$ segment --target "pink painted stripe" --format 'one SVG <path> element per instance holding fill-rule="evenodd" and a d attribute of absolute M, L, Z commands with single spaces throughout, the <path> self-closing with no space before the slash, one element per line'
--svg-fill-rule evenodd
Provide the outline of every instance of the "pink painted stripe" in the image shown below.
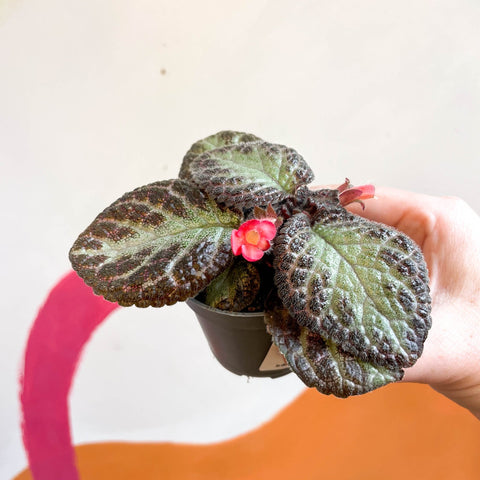
<path fill-rule="evenodd" d="M 95 329 L 118 305 L 93 294 L 91 288 L 87 287 L 75 272 L 71 272 L 58 282 L 52 290 L 39 312 L 31 329 L 25 352 L 23 374 L 20 380 L 21 386 L 20 396 L 23 418 L 23 439 L 29 462 L 31 472 L 35 480 L 79 480 L 75 461 L 75 454 L 72 446 L 69 421 L 68 397 L 74 374 L 82 351 Z"/>

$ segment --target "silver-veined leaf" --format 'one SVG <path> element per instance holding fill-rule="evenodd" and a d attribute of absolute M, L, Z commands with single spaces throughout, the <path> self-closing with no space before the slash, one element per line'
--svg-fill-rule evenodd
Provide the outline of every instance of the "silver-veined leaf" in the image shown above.
<path fill-rule="evenodd" d="M 193 181 L 219 203 L 240 208 L 250 208 L 256 206 L 266 206 L 270 203 L 275 204 L 294 194 L 297 187 L 307 184 L 313 180 L 313 173 L 303 158 L 294 150 L 288 147 L 262 142 L 250 142 L 230 145 L 205 152 L 192 159 L 188 168 Z"/>
<path fill-rule="evenodd" d="M 304 214 L 293 215 L 282 227 L 275 243 L 275 279 L 281 299 L 297 322 L 323 338 L 328 345 L 332 345 L 360 360 L 391 367 L 406 367 L 411 365 L 420 357 L 430 324 L 430 301 L 427 269 L 420 251 L 413 241 L 401 233 L 393 229 L 350 214 L 341 208 L 326 204 L 323 212 L 319 213 L 313 225 L 310 217 Z"/>
<path fill-rule="evenodd" d="M 221 274 L 210 283 L 203 293 L 205 297 L 203 300 L 204 303 L 214 308 L 236 312 L 242 311 L 251 305 L 255 301 L 259 294 L 261 287 L 261 279 L 257 264 L 245 261 L 242 257 L 238 258 Z"/>
<path fill-rule="evenodd" d="M 70 252 L 70 259 L 75 270 L 96 293 L 125 306 L 132 305 L 143 307 L 170 304 L 195 296 L 229 265 L 232 259 L 230 240 L 231 231 L 239 225 L 240 219 L 236 213 L 220 207 L 199 191 L 197 187 L 183 180 L 169 180 L 149 184 L 126 194 L 102 212 L 75 242 Z"/>
<path fill-rule="evenodd" d="M 180 178 L 188 180 L 192 180 L 192 175 L 190 171 L 190 164 L 193 159 L 206 152 L 222 147 L 253 142 L 262 142 L 263 140 L 252 134 L 242 132 L 225 130 L 209 136 L 194 143 L 184 157 L 179 175 Z"/>
<path fill-rule="evenodd" d="M 403 376 L 403 371 L 399 368 L 391 368 L 362 361 L 342 351 L 333 342 L 327 342 L 319 335 L 311 331 L 306 327 L 300 326 L 284 307 L 276 295 L 272 295 L 267 302 L 265 314 L 265 319 L 268 330 L 274 342 L 286 359 L 292 369 L 308 387 L 314 387 L 324 394 L 331 394 L 343 398 L 353 395 L 363 394 L 392 382 L 400 380 Z"/>

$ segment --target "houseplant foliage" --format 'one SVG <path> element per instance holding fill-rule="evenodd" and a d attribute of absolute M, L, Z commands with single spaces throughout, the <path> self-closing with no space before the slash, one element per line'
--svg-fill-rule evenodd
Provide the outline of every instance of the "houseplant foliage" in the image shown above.
<path fill-rule="evenodd" d="M 411 239 L 390 227 L 370 221 L 346 211 L 345 204 L 371 197 L 374 193 L 370 186 L 354 188 L 347 181 L 337 189 L 310 190 L 307 185 L 313 180 L 313 173 L 303 158 L 291 148 L 266 142 L 253 135 L 240 132 L 224 131 L 196 142 L 185 155 L 178 179 L 156 182 L 127 193 L 103 211 L 77 239 L 70 252 L 70 259 L 75 270 L 96 293 L 123 306 L 160 307 L 195 297 L 214 307 L 235 311 L 263 310 L 268 331 L 293 370 L 307 385 L 327 394 L 345 397 L 366 392 L 402 378 L 404 369 L 414 364 L 421 354 L 430 324 L 430 301 L 427 269 L 421 252 Z"/>

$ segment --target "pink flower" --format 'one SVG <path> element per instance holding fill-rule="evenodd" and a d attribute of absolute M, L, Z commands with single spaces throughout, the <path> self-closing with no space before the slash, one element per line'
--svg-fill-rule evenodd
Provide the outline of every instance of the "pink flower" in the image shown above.
<path fill-rule="evenodd" d="M 369 184 L 360 186 L 352 186 L 348 178 L 346 178 L 344 183 L 337 188 L 339 192 L 339 199 L 342 206 L 346 206 L 354 202 L 360 203 L 363 209 L 365 208 L 363 201 L 369 199 L 374 198 L 375 194 L 375 189 L 374 185 Z"/>
<path fill-rule="evenodd" d="M 231 236 L 231 242 L 232 250 L 234 255 L 242 255 L 248 261 L 256 261 L 262 258 L 265 251 L 270 248 L 270 241 L 276 236 L 276 228 L 274 222 L 268 219 L 259 220 L 253 219 L 245 222 L 241 225 L 238 230 L 233 230 Z"/>

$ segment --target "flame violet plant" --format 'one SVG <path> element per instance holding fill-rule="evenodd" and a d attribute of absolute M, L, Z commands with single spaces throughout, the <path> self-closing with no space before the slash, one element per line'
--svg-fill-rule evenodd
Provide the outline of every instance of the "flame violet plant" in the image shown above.
<path fill-rule="evenodd" d="M 75 242 L 69 254 L 73 267 L 95 293 L 124 306 L 159 307 L 194 297 L 215 308 L 237 312 L 264 311 L 266 327 L 293 371 L 309 386 L 340 397 L 361 394 L 402 378 L 404 369 L 414 364 L 421 354 L 431 321 L 430 316 L 431 305 L 427 269 L 421 252 L 410 238 L 390 227 L 364 219 L 347 211 L 344 207 L 351 202 L 362 202 L 375 194 L 372 186 L 353 187 L 348 180 L 336 189 L 310 190 L 307 185 L 313 180 L 313 173 L 303 158 L 292 148 L 266 142 L 251 134 L 223 131 L 195 143 L 185 155 L 178 179 L 155 182 L 125 194 L 97 216 Z"/>

